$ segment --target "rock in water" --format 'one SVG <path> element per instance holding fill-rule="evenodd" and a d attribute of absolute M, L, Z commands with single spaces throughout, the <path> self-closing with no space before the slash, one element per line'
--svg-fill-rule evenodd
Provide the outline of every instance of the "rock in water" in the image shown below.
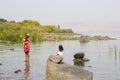
<path fill-rule="evenodd" d="M 0 63 L 0 67 L 2 64 L 3 63 Z"/>
<path fill-rule="evenodd" d="M 18 73 L 23 71 L 19 69 L 15 71 L 14 72 L 14 73 Z"/>
<path fill-rule="evenodd" d="M 14 51 L 14 48 L 9 49 L 12 51 Z"/>
<path fill-rule="evenodd" d="M 84 59 L 85 55 L 84 52 L 79 52 L 75 54 L 74 57 L 73 62 L 74 60 L 74 65 L 84 66 L 85 64 L 83 63 L 89 61 L 89 59 L 85 58 Z"/>
<path fill-rule="evenodd" d="M 85 55 L 84 52 L 79 52 L 75 54 L 74 57 L 76 59 L 83 59 Z"/>
<path fill-rule="evenodd" d="M 58 56 L 54 56 L 54 60 L 51 60 L 53 56 L 50 56 L 47 61 L 46 76 L 46 80 L 93 80 L 93 73 L 84 69 L 80 68 L 79 67 L 68 64 L 66 63 L 60 64 L 56 63 L 59 62 L 59 60 Z M 58 61 L 57 60 L 58 57 Z M 54 61 L 55 59 L 55 63 Z"/>

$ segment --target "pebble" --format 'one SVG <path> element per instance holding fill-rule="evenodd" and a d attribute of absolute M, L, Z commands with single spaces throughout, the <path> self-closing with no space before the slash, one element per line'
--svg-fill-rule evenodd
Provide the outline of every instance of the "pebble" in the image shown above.
<path fill-rule="evenodd" d="M 14 72 L 14 73 L 18 73 L 23 71 L 19 69 L 15 71 Z"/>

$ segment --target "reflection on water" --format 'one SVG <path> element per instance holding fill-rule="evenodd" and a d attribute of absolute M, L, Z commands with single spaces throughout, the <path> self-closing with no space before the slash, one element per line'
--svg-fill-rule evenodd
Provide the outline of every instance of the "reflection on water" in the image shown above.
<path fill-rule="evenodd" d="M 25 63 L 25 69 L 24 70 L 25 78 L 26 80 L 29 76 L 30 72 L 30 66 L 29 61 Z"/>
<path fill-rule="evenodd" d="M 65 62 L 70 64 L 73 65 L 74 65 L 73 58 L 74 58 L 73 56 L 76 52 L 80 52 L 81 51 L 85 53 L 85 57 L 89 59 L 90 59 L 90 61 L 83 64 L 83 63 L 78 65 L 84 65 L 84 67 L 83 68 L 93 72 L 93 76 L 94 80 L 120 80 L 120 69 L 119 71 L 120 65 L 120 40 L 112 40 L 108 41 L 90 41 L 89 43 L 85 43 L 83 44 L 78 41 L 59 41 L 61 42 L 53 41 L 47 41 L 39 43 L 31 43 L 30 58 L 30 63 L 25 63 L 24 61 L 24 57 L 23 46 L 20 42 L 20 44 L 12 44 L 8 46 L 4 45 L 5 44 L 0 44 L 0 63 L 3 65 L 0 65 L 0 80 L 45 80 L 46 78 L 46 62 L 50 54 L 56 54 L 58 49 L 59 44 L 62 44 L 64 47 L 63 55 L 64 59 Z M 13 72 L 16 70 L 22 70 L 22 71 L 16 74 Z M 13 51 L 9 49 L 14 49 Z M 92 67 L 89 67 L 90 66 Z"/>

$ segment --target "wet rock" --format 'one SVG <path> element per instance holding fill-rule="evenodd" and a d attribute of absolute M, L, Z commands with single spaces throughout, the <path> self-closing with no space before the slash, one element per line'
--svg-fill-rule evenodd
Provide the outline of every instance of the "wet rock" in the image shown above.
<path fill-rule="evenodd" d="M 85 56 L 84 52 L 79 52 L 75 54 L 74 57 L 73 62 L 74 60 L 74 65 L 82 66 L 86 65 L 84 63 L 90 60 L 86 58 L 84 58 Z"/>
<path fill-rule="evenodd" d="M 14 48 L 9 49 L 12 51 L 14 51 Z"/>
<path fill-rule="evenodd" d="M 75 54 L 74 57 L 76 59 L 80 59 L 84 58 L 85 55 L 84 52 L 79 52 Z"/>
<path fill-rule="evenodd" d="M 0 63 L 0 67 L 2 64 L 3 63 Z"/>
<path fill-rule="evenodd" d="M 14 72 L 14 73 L 18 73 L 23 71 L 19 69 L 15 71 Z"/>
<path fill-rule="evenodd" d="M 84 67 L 85 66 L 85 62 L 89 61 L 89 59 L 85 58 L 81 59 L 73 59 L 74 63 L 74 65 L 80 66 Z"/>
<path fill-rule="evenodd" d="M 87 67 L 91 67 L 93 66 L 89 66 Z"/>
<path fill-rule="evenodd" d="M 78 67 L 73 65 L 68 64 L 64 62 L 63 64 L 58 64 L 56 63 L 51 60 L 51 56 L 50 56 L 47 61 L 46 76 L 46 80 L 93 80 L 93 73 L 84 69 Z M 55 59 L 57 59 L 57 56 L 54 56 Z"/>

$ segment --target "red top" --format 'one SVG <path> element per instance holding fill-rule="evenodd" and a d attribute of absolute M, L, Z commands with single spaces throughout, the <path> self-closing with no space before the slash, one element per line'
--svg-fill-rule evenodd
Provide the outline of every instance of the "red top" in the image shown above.
<path fill-rule="evenodd" d="M 24 42 L 24 52 L 29 52 L 30 48 L 29 42 L 30 41 L 26 40 Z"/>

